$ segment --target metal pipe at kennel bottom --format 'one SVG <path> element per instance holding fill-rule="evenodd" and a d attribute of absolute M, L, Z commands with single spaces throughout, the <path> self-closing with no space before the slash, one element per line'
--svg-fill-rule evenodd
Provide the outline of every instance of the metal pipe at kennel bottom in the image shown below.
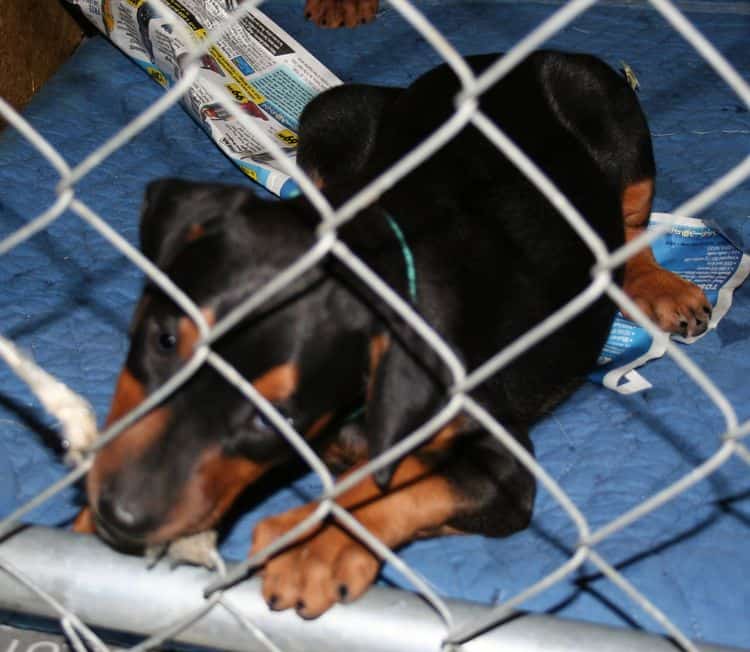
<path fill-rule="evenodd" d="M 214 576 L 202 568 L 184 567 L 172 570 L 164 562 L 149 571 L 143 559 L 117 554 L 94 537 L 40 527 L 30 527 L 10 536 L 0 546 L 0 558 L 10 563 L 49 595 L 91 626 L 147 635 L 177 620 L 204 604 L 202 590 Z M 438 652 L 446 630 L 440 618 L 417 595 L 376 586 L 354 604 L 334 608 L 316 620 L 306 622 L 292 612 L 270 612 L 260 594 L 258 580 L 251 579 L 227 591 L 226 598 L 285 652 Z M 643 633 L 537 615 L 523 615 L 461 646 L 464 652 L 636 652 L 675 652 L 676 647 L 664 639 Z M 173 639 L 179 642 L 229 650 L 267 650 L 220 604 Z M 53 618 L 57 616 L 45 602 L 0 569 L 0 609 Z M 456 622 L 464 622 L 487 611 L 488 607 L 459 601 L 448 601 Z M 730 648 L 701 644 L 701 652 L 731 652 Z"/>

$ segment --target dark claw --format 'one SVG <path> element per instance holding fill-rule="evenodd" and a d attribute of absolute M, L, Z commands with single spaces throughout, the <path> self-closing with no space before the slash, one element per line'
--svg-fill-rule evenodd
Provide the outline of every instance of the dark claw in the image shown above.
<path fill-rule="evenodd" d="M 687 321 L 681 320 L 679 324 L 680 332 L 682 336 L 687 336 L 688 332 L 688 325 Z"/>
<path fill-rule="evenodd" d="M 322 18 L 320 22 L 321 27 L 322 26 L 324 26 L 328 23 L 327 22 L 325 18 Z"/>
<path fill-rule="evenodd" d="M 312 17 L 311 11 L 310 13 L 309 11 L 305 13 L 305 18 L 306 20 L 310 20 Z"/>
<path fill-rule="evenodd" d="M 300 612 L 304 611 L 306 607 L 304 600 L 300 599 L 299 599 L 296 604 L 296 609 L 299 613 Z"/>
<path fill-rule="evenodd" d="M 268 605 L 270 609 L 275 609 L 278 602 L 278 597 L 276 594 L 272 594 L 269 599 L 268 601 Z"/>
<path fill-rule="evenodd" d="M 339 599 L 344 602 L 347 598 L 349 594 L 348 586 L 345 584 L 340 584 L 338 587 L 338 591 Z"/>

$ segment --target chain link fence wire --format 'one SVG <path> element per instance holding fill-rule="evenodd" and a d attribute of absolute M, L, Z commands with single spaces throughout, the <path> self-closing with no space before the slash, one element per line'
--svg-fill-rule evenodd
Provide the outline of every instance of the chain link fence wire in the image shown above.
<path fill-rule="evenodd" d="M 280 167 L 294 179 L 321 215 L 316 242 L 305 254 L 212 327 L 195 304 L 170 280 L 77 195 L 94 169 L 178 101 L 196 76 L 200 59 L 223 31 L 231 29 L 255 2 L 241 3 L 219 30 L 200 43 L 183 34 L 192 54 L 183 77 L 160 99 L 75 166 L 71 165 L 25 119 L 0 99 L 0 115 L 27 140 L 59 175 L 54 203 L 0 242 L 0 255 L 12 251 L 70 210 L 100 235 L 179 305 L 200 331 L 200 341 L 188 363 L 138 407 L 112 425 L 84 449 L 70 473 L 0 521 L 0 538 L 19 537 L 17 523 L 35 508 L 85 475 L 97 451 L 189 380 L 204 364 L 212 367 L 267 417 L 319 477 L 322 488 L 317 509 L 290 531 L 242 563 L 227 570 L 219 560 L 217 572 L 205 586 L 205 599 L 200 606 L 180 615 L 131 649 L 139 651 L 161 646 L 213 610 L 225 608 L 251 636 L 250 648 L 278 652 L 283 649 L 234 605 L 231 587 L 302 533 L 331 517 L 399 571 L 439 616 L 443 630 L 441 649 L 460 649 L 493 629 L 507 627 L 506 619 L 526 602 L 564 579 L 586 562 L 592 564 L 642 610 L 649 614 L 680 649 L 691 652 L 699 649 L 648 596 L 627 580 L 601 553 L 598 545 L 711 475 L 732 457 L 750 464 L 750 421 L 741 422 L 733 405 L 688 354 L 660 332 L 612 281 L 612 270 L 670 228 L 668 223 L 610 252 L 564 195 L 479 109 L 478 97 L 533 51 L 597 2 L 593 0 L 574 0 L 562 5 L 481 75 L 474 75 L 453 45 L 407 0 L 390 0 L 390 4 L 458 75 L 461 87 L 455 98 L 455 113 L 429 138 L 341 206 L 335 209 L 274 141 L 255 128 L 252 120 L 238 108 L 221 85 L 214 88 L 231 114 L 265 144 Z M 429 324 L 339 239 L 337 230 L 469 124 L 474 125 L 534 183 L 584 241 L 596 259 L 589 286 L 573 300 L 477 368 L 468 369 Z M 666 347 L 667 354 L 722 415 L 723 428 L 715 434 L 716 452 L 684 476 L 595 530 L 577 506 L 552 476 L 495 419 L 470 397 L 469 393 L 546 336 L 569 321 L 605 293 Z M 335 257 L 381 297 L 437 355 L 451 374 L 451 385 L 445 406 L 405 439 L 339 482 L 304 439 L 213 347 L 224 334 L 327 257 Z M 576 552 L 552 572 L 491 609 L 457 617 L 455 606 L 442 598 L 420 574 L 406 564 L 336 502 L 336 498 L 359 481 L 428 441 L 433 433 L 460 413 L 471 416 L 508 448 L 554 498 L 577 532 Z M 750 85 L 669 0 L 651 0 L 650 4 L 720 76 L 744 106 L 750 108 Z M 55 613 L 73 649 L 106 651 L 107 646 L 80 618 L 30 579 L 27 572 L 0 554 L 0 570 L 31 591 Z M 693 216 L 750 177 L 750 155 L 675 209 L 673 213 Z M 165 16 L 172 10 L 160 0 L 151 1 Z"/>

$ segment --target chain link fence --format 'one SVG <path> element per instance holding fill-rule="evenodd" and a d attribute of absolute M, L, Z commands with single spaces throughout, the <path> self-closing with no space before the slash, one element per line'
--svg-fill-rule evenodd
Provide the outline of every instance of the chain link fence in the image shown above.
<path fill-rule="evenodd" d="M 629 582 L 598 550 L 599 544 L 704 480 L 733 456 L 750 465 L 750 450 L 744 440 L 750 431 L 750 421 L 741 422 L 727 398 L 686 353 L 655 328 L 612 280 L 612 270 L 669 229 L 669 224 L 644 234 L 615 251 L 608 251 L 579 213 L 534 164 L 479 110 L 478 97 L 531 52 L 597 2 L 593 0 L 574 0 L 561 6 L 486 71 L 477 77 L 450 43 L 408 0 L 390 0 L 390 4 L 440 55 L 461 81 L 453 116 L 416 149 L 335 210 L 273 140 L 256 131 L 282 170 L 292 177 L 320 214 L 316 244 L 293 264 L 213 326 L 209 326 L 199 308 L 167 277 L 77 196 L 77 190 L 94 168 L 178 101 L 193 81 L 202 55 L 257 2 L 243 2 L 220 28 L 199 43 L 186 36 L 192 52 L 184 76 L 160 99 L 77 165 L 73 167 L 22 117 L 0 99 L 0 115 L 26 138 L 59 174 L 55 203 L 0 243 L 1 256 L 50 225 L 67 210 L 76 214 L 169 295 L 197 325 L 201 340 L 189 362 L 148 399 L 85 447 L 71 472 L 0 522 L 0 539 L 18 538 L 17 522 L 36 507 L 85 476 L 97 451 L 189 380 L 203 364 L 211 366 L 264 413 L 318 476 L 323 487 L 318 508 L 296 527 L 245 562 L 228 569 L 218 559 L 219 571 L 205 584 L 206 599 L 131 649 L 143 650 L 159 646 L 221 606 L 253 634 L 247 647 L 276 652 L 285 649 L 236 606 L 231 587 L 295 538 L 330 516 L 399 571 L 440 617 L 442 636 L 435 649 L 458 649 L 482 640 L 486 633 L 513 625 L 504 623 L 515 610 L 589 562 L 654 619 L 681 649 L 692 652 L 699 649 L 650 599 Z M 379 278 L 338 238 L 337 230 L 469 124 L 477 128 L 533 182 L 586 243 L 596 259 L 589 286 L 565 306 L 477 368 L 467 369 L 451 349 L 414 309 Z M 685 476 L 599 528 L 594 530 L 576 504 L 538 462 L 469 395 L 474 389 L 606 293 L 666 348 L 667 354 L 722 414 L 724 429 L 715 433 L 716 452 Z M 384 300 L 431 348 L 451 373 L 452 382 L 445 406 L 399 444 L 338 482 L 302 436 L 212 347 L 225 333 L 328 256 L 338 259 Z M 369 475 L 425 443 L 436 431 L 460 414 L 469 415 L 511 450 L 554 498 L 578 531 L 575 553 L 551 573 L 493 608 L 466 612 L 440 597 L 425 578 L 416 573 L 335 501 L 337 497 Z M 669 0 L 651 0 L 652 7 L 685 38 L 726 83 L 746 107 L 750 107 L 750 86 Z M 108 649 L 101 639 L 67 606 L 33 583 L 27 572 L 0 555 L 0 568 L 58 615 L 60 625 L 76 651 Z M 750 155 L 674 210 L 674 214 L 695 215 L 750 176 Z M 224 99 L 223 106 L 251 131 L 254 122 L 237 107 L 223 87 L 214 88 Z M 152 0 L 161 12 L 171 12 L 160 0 Z"/>

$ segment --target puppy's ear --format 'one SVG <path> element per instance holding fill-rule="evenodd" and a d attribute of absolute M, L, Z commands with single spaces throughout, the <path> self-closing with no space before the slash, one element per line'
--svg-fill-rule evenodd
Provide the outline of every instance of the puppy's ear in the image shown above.
<path fill-rule="evenodd" d="M 149 184 L 146 190 L 140 225 L 140 239 L 142 252 L 159 267 L 165 269 L 185 244 L 221 227 L 225 218 L 238 210 L 241 205 L 255 198 L 247 188 L 211 183 L 197 183 L 176 179 L 162 179 Z"/>
<path fill-rule="evenodd" d="M 439 407 L 443 394 L 439 382 L 414 355 L 407 351 L 402 342 L 388 336 L 383 346 L 371 346 L 371 373 L 366 414 L 366 428 L 370 457 L 373 458 L 390 448 L 434 415 Z M 382 490 L 386 490 L 398 462 L 385 466 L 374 474 L 375 481 Z"/>

